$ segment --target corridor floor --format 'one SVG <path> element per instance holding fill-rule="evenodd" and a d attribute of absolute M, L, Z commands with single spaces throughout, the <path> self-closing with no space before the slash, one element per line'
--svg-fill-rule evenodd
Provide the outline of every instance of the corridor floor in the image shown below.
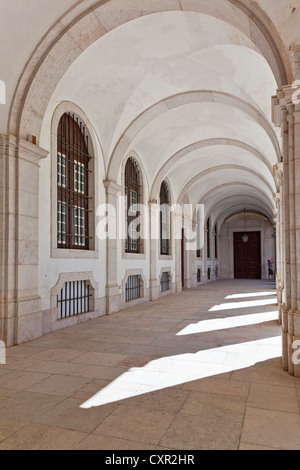
<path fill-rule="evenodd" d="M 7 364 L 0 367 L 0 449 L 125 450 L 227 450 L 300 449 L 300 381 L 281 369 L 281 342 L 274 285 L 271 281 L 218 281 L 177 295 L 163 297 L 157 301 L 134 307 L 111 316 L 89 321 L 20 346 L 7 350 Z"/>

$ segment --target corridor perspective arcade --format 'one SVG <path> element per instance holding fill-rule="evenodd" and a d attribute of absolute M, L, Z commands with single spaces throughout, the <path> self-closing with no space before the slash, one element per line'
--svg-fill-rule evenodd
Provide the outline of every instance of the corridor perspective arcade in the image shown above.
<path fill-rule="evenodd" d="M 220 405 L 220 415 L 206 416 L 210 420 L 228 418 L 233 441 L 209 441 L 209 446 L 286 448 L 299 445 L 287 430 L 285 443 L 277 441 L 277 421 L 283 412 L 298 430 L 299 411 L 300 281 L 300 0 L 30 0 L 0 0 L 0 380 L 0 417 L 7 419 L 7 426 L 0 423 L 0 445 L 48 446 L 51 440 L 34 437 L 42 425 L 54 439 L 66 428 L 78 443 L 105 446 L 106 436 L 125 439 L 112 430 L 130 400 L 148 409 L 148 400 L 164 402 L 166 416 L 161 435 L 142 442 L 172 449 L 187 445 L 205 446 L 202 441 L 182 440 L 179 422 L 191 422 L 194 408 L 205 411 L 206 395 L 200 405 L 193 403 L 194 392 L 209 393 Z M 56 423 L 57 433 L 50 429 L 51 421 L 41 419 L 71 405 L 75 426 Z M 253 412 L 258 423 L 270 420 L 271 438 L 258 442 Z M 162 388 L 152 390 L 147 378 L 157 371 Z M 164 393 L 170 388 L 177 408 L 169 410 Z M 121 380 L 124 396 L 106 383 Z M 40 398 L 40 409 L 35 412 L 31 399 L 36 392 Z M 194 362 L 206 363 L 210 364 L 199 368 L 202 377 L 194 376 Z M 220 386 L 220 390 L 202 390 L 208 380 Z M 20 411 L 21 394 L 28 397 L 28 410 Z M 77 416 L 88 422 L 86 430 L 77 428 Z M 141 442 L 133 431 L 126 446 Z M 159 422 L 150 418 L 149 431 L 160 428 Z M 33 431 L 33 441 L 25 441 L 26 427 Z M 87 377 L 77 359 L 87 360 Z M 225 417 L 224 405 L 237 420 Z M 235 377 L 245 377 L 245 387 Z M 49 402 L 44 403 L 44 394 L 50 395 Z M 82 407 L 75 412 L 72 403 Z"/>

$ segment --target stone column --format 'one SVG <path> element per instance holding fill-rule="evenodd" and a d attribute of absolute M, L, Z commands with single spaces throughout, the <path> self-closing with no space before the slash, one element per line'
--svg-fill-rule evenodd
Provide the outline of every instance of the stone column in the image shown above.
<path fill-rule="evenodd" d="M 160 228 L 160 209 L 157 201 L 155 200 L 149 202 L 150 232 L 150 300 L 153 301 L 159 298 L 159 294 L 160 290 L 158 277 L 157 274 L 157 262 L 159 254 Z"/>
<path fill-rule="evenodd" d="M 283 367 L 292 375 L 300 377 L 300 367 L 293 359 L 294 347 L 294 342 L 300 339 L 300 288 L 299 284 L 300 276 L 300 268 L 298 259 L 300 254 L 300 191 L 299 187 L 300 169 L 300 104 L 299 100 L 295 99 L 299 91 L 293 86 L 286 86 L 277 92 L 277 96 L 273 98 L 273 116 L 274 124 L 281 127 L 283 142 L 283 215 L 285 231 L 284 238 L 284 302 L 282 308 L 283 354 Z"/>
<path fill-rule="evenodd" d="M 43 328 L 43 319 L 41 301 L 38 291 L 38 252 L 39 230 L 39 168 L 40 160 L 48 156 L 48 152 L 23 139 L 1 134 L 0 139 L 0 266 L 1 272 L 0 295 L 0 338 L 8 346 L 20 344 L 42 336 Z"/>
<path fill-rule="evenodd" d="M 276 282 L 277 294 L 279 313 L 279 323 L 282 324 L 282 314 L 284 298 L 283 294 L 284 286 L 284 231 L 283 208 L 283 163 L 278 163 L 274 168 L 274 176 L 276 181 L 278 192 L 274 195 L 274 199 L 276 206 L 275 214 L 276 220 Z"/>
<path fill-rule="evenodd" d="M 196 235 L 195 240 L 195 247 L 194 249 L 190 251 L 191 267 L 191 276 L 192 274 L 191 283 L 191 287 L 197 287 L 197 269 L 196 264 L 197 246 L 196 248 L 197 242 L 197 224 L 194 220 L 193 225 L 193 231 Z"/>
<path fill-rule="evenodd" d="M 181 240 L 183 224 L 183 218 L 181 210 L 179 210 L 179 206 L 176 206 L 176 211 L 175 209 L 173 214 L 174 226 L 174 234 L 175 254 L 174 252 L 175 260 L 175 293 L 182 292 L 182 265 L 181 250 L 182 240 Z"/>
<path fill-rule="evenodd" d="M 118 254 L 118 245 L 120 248 L 121 230 L 121 223 L 123 215 L 119 213 L 120 211 L 119 205 L 120 197 L 122 194 L 122 188 L 117 183 L 110 181 L 105 181 L 104 184 L 106 191 L 106 202 L 109 208 L 110 206 L 115 209 L 115 213 L 111 213 L 108 220 L 107 254 L 106 269 L 107 278 L 106 285 L 106 311 L 107 315 L 118 312 L 120 309 L 121 294 L 118 282 L 118 256 L 122 256 L 122 252 Z"/>
<path fill-rule="evenodd" d="M 195 231 L 195 227 L 193 227 L 192 214 L 192 210 L 191 205 L 187 204 L 183 206 L 183 217 L 184 227 L 186 240 L 184 245 L 185 247 L 184 260 L 185 267 L 184 272 L 184 278 L 185 276 L 184 282 L 185 288 L 189 289 L 193 287 L 194 255 L 194 250 L 190 247 L 194 245 L 193 235 L 193 231 Z"/>

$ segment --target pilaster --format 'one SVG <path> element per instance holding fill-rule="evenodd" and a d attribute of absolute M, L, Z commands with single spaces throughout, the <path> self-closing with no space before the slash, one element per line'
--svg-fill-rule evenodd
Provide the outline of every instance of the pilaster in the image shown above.
<path fill-rule="evenodd" d="M 281 245 L 279 250 L 281 258 L 280 285 L 278 289 L 282 288 L 281 309 L 282 331 L 283 361 L 283 366 L 291 375 L 300 376 L 300 371 L 293 362 L 293 345 L 295 340 L 300 340 L 300 331 L 298 327 L 300 304 L 300 269 L 298 259 L 300 251 L 300 191 L 299 187 L 300 169 L 300 105 L 295 98 L 298 94 L 300 87 L 284 86 L 273 99 L 273 121 L 276 126 L 281 127 L 283 143 L 282 152 L 283 170 L 282 184 L 279 188 L 280 194 L 279 217 L 280 223 L 279 227 L 280 241 Z"/>
<path fill-rule="evenodd" d="M 107 275 L 106 292 L 106 310 L 107 315 L 118 312 L 120 309 L 122 292 L 121 294 L 118 282 L 118 251 L 119 241 L 121 238 L 120 228 L 123 225 L 116 222 L 121 219 L 123 215 L 119 213 L 119 201 L 122 194 L 122 188 L 117 183 L 110 181 L 105 181 L 104 184 L 106 191 L 106 201 L 108 208 L 111 207 L 114 211 L 108 211 L 108 233 L 106 247 L 107 245 L 107 262 L 106 271 Z"/>
<path fill-rule="evenodd" d="M 149 286 L 150 290 L 149 294 L 150 296 L 150 300 L 153 301 L 159 298 L 160 289 L 159 282 L 157 274 L 157 262 L 159 254 L 159 244 L 160 234 L 159 230 L 160 216 L 160 209 L 157 201 L 155 200 L 149 202 L 150 226 L 150 281 Z"/>
<path fill-rule="evenodd" d="M 23 139 L 1 134 L 0 139 L 0 265 L 1 272 L 0 293 L 0 339 L 10 346 L 26 342 L 42 335 L 42 325 L 41 300 L 38 293 L 38 251 L 39 229 L 39 168 L 40 160 L 47 157 L 48 152 Z"/>

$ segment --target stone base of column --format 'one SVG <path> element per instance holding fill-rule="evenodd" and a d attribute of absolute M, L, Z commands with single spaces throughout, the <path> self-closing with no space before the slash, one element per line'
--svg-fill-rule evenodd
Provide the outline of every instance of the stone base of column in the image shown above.
<path fill-rule="evenodd" d="M 41 298 L 37 296 L 23 298 L 4 300 L 2 303 L 2 311 L 4 305 L 5 311 L 5 315 L 1 322 L 1 325 L 3 333 L 2 339 L 8 347 L 28 342 L 32 340 L 40 338 L 43 334 L 43 314 L 41 310 Z"/>
<path fill-rule="evenodd" d="M 120 291 L 118 284 L 114 284 L 106 287 L 106 314 L 109 315 L 119 312 L 124 302 L 123 299 L 123 295 Z"/>
<path fill-rule="evenodd" d="M 158 299 L 160 296 L 160 289 L 158 284 L 158 280 L 156 279 L 151 279 L 149 284 L 150 284 L 149 292 L 150 300 L 150 301 L 154 301 Z"/>
<path fill-rule="evenodd" d="M 293 326 L 293 335 L 291 338 L 291 353 L 290 351 L 291 357 L 291 361 L 293 365 L 293 374 L 294 376 L 299 378 L 300 376 L 300 311 L 296 311 L 293 316 L 293 321 L 294 325 Z"/>
<path fill-rule="evenodd" d="M 283 305 L 282 314 L 282 365 L 284 370 L 287 371 L 289 370 L 288 361 L 288 311 L 285 306 L 286 305 Z"/>
<path fill-rule="evenodd" d="M 182 281 L 181 276 L 176 276 L 175 283 L 175 289 L 176 293 L 178 293 L 182 292 Z"/>
<path fill-rule="evenodd" d="M 291 375 L 296 377 L 300 377 L 300 311 L 287 310 L 283 307 L 282 324 L 282 357 L 283 369 L 287 371 Z"/>
<path fill-rule="evenodd" d="M 188 278 L 190 279 L 185 279 L 185 287 L 186 289 L 190 289 L 194 286 L 193 285 L 192 279 Z"/>
<path fill-rule="evenodd" d="M 15 319 L 16 318 L 12 317 L 10 318 L 4 318 L 0 319 L 0 327 L 1 335 L 0 340 L 4 342 L 7 348 L 15 345 Z"/>

